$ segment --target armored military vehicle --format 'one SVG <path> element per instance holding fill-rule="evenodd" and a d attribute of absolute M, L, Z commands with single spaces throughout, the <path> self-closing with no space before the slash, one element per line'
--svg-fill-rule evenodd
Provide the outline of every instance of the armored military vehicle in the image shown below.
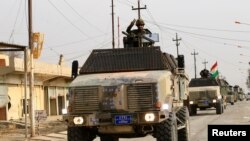
<path fill-rule="evenodd" d="M 233 87 L 235 94 L 236 92 L 237 98 L 239 101 L 243 101 L 244 99 L 244 93 L 242 89 L 239 85 L 236 85 Z"/>
<path fill-rule="evenodd" d="M 220 83 L 217 79 L 211 78 L 209 76 L 209 71 L 205 69 L 200 72 L 201 76 L 200 78 L 192 78 L 190 81 L 188 90 L 189 90 L 190 113 L 191 116 L 197 114 L 197 110 L 198 108 L 201 110 L 207 110 L 205 109 L 210 108 L 214 107 L 216 110 L 216 114 L 222 114 L 224 109 L 226 105 L 225 99 L 221 93 L 221 88 Z"/>
<path fill-rule="evenodd" d="M 127 34 L 124 38 L 124 48 L 106 49 L 94 49 L 85 62 L 78 73 L 78 62 L 74 61 L 72 67 L 72 76 L 73 80 L 69 87 L 69 100 L 68 113 L 62 117 L 67 122 L 68 128 L 68 141 L 92 141 L 98 136 L 101 141 L 117 141 L 121 138 L 130 138 L 143 137 L 147 135 L 152 135 L 158 141 L 189 141 L 189 128 L 188 93 L 188 84 L 189 80 L 184 69 L 184 55 L 179 55 L 177 59 L 172 55 L 166 52 L 162 52 L 159 46 L 154 46 L 153 42 L 158 40 L 151 39 L 152 36 L 143 36 L 143 42 L 152 42 L 146 47 L 142 47 L 134 46 L 134 40 Z"/>
<path fill-rule="evenodd" d="M 226 99 L 230 96 L 228 95 L 229 89 L 229 83 L 225 80 L 227 79 L 222 78 L 218 78 L 216 79 L 220 87 L 220 93 L 222 96 L 223 106 L 225 110 L 227 106 L 227 102 L 228 104 L 227 100 L 229 99 Z"/>
<path fill-rule="evenodd" d="M 230 85 L 228 87 L 228 93 L 226 98 L 226 102 L 232 104 L 230 105 L 234 105 L 235 101 L 236 101 L 236 97 L 237 97 L 233 91 L 233 87 L 234 86 Z"/>
<path fill-rule="evenodd" d="M 244 96 L 246 95 L 243 89 L 241 87 L 239 92 L 240 98 L 240 100 L 242 101 L 247 98 Z"/>

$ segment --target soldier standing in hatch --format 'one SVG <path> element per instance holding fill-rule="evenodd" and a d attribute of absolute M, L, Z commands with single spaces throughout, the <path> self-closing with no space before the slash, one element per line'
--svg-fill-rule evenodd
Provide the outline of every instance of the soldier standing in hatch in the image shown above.
<path fill-rule="evenodd" d="M 144 27 L 145 24 L 143 20 L 142 19 L 138 19 L 137 21 L 134 19 L 127 28 L 126 32 L 131 36 L 133 36 L 137 38 L 138 38 L 138 45 L 139 47 L 143 47 L 148 46 L 153 44 L 143 44 L 142 41 L 142 36 L 146 34 L 152 34 L 151 31 L 145 28 Z M 136 22 L 137 29 L 131 30 L 135 23 Z"/>

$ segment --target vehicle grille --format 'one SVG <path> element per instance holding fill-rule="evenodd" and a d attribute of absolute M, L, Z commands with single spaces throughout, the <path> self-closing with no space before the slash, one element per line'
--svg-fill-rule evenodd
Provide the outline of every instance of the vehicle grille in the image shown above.
<path fill-rule="evenodd" d="M 72 107 L 74 111 L 72 112 L 76 113 L 79 113 L 89 111 L 95 111 L 99 110 L 99 97 L 98 92 L 99 94 L 98 87 L 99 86 L 87 86 L 83 87 L 76 87 L 74 88 L 75 96 L 73 97 L 74 99 L 73 107 Z"/>
<path fill-rule="evenodd" d="M 134 84 L 132 85 L 128 85 L 127 88 L 127 93 L 128 109 L 131 110 L 137 110 L 149 108 L 153 108 L 154 103 L 155 99 L 154 100 L 155 90 L 156 92 L 155 84 Z"/>
<path fill-rule="evenodd" d="M 190 92 L 189 97 L 190 95 L 190 100 L 206 99 L 208 98 L 211 99 L 216 98 L 216 91 L 199 91 L 195 92 Z"/>

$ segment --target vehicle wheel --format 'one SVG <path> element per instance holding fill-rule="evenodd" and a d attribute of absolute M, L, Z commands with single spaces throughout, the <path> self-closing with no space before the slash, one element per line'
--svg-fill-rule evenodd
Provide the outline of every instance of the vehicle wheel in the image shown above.
<path fill-rule="evenodd" d="M 222 107 L 222 103 L 219 101 L 220 102 L 216 103 L 216 114 L 222 114 L 223 110 Z"/>
<path fill-rule="evenodd" d="M 189 141 L 190 139 L 190 126 L 189 117 L 189 113 L 187 107 L 182 107 L 180 111 L 176 114 L 177 118 L 181 121 L 178 122 L 178 124 L 183 125 L 183 123 L 185 127 L 179 130 L 178 131 L 178 141 Z"/>
<path fill-rule="evenodd" d="M 90 141 L 94 140 L 96 136 L 94 132 L 89 129 L 88 129 L 84 127 L 68 127 L 67 131 L 68 133 L 67 132 L 68 141 Z"/>
<path fill-rule="evenodd" d="M 222 108 L 222 113 L 224 113 L 224 107 L 222 103 L 222 107 L 221 110 Z"/>
<path fill-rule="evenodd" d="M 178 138 L 177 133 L 177 124 L 175 114 L 171 113 L 170 114 L 168 119 L 163 121 L 157 125 L 156 125 L 154 133 L 154 137 L 158 140 L 156 141 L 177 141 Z"/>
<path fill-rule="evenodd" d="M 190 116 L 196 115 L 197 113 L 197 109 L 195 105 L 190 105 Z"/>
<path fill-rule="evenodd" d="M 201 107 L 200 110 L 206 110 L 206 108 L 205 107 Z"/>
<path fill-rule="evenodd" d="M 100 139 L 102 141 L 119 141 L 119 138 L 116 138 L 111 136 L 103 135 L 105 136 L 101 136 Z"/>

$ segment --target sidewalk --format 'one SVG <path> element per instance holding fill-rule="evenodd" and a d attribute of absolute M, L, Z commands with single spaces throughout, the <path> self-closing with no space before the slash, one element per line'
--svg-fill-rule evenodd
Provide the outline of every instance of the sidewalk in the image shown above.
<path fill-rule="evenodd" d="M 27 125 L 27 129 L 28 127 L 27 133 L 25 129 L 25 124 L 23 120 L 15 121 L 0 121 L 0 141 L 36 141 L 66 141 L 67 139 L 66 125 L 61 119 L 63 118 L 60 116 L 50 116 L 52 117 L 48 117 L 45 121 L 41 121 L 38 127 L 38 123 L 36 123 L 35 131 L 36 135 L 34 137 L 30 137 L 30 126 L 28 122 Z M 27 137 L 25 137 L 25 132 L 27 135 Z"/>
<path fill-rule="evenodd" d="M 30 136 L 29 134 L 27 138 L 25 138 L 25 135 L 21 134 L 10 134 L 6 136 L 0 136 L 0 141 L 66 141 L 67 139 L 67 132 L 65 131 L 62 132 L 57 133 L 53 133 L 45 135 L 38 135 L 34 137 L 28 137 Z"/>

